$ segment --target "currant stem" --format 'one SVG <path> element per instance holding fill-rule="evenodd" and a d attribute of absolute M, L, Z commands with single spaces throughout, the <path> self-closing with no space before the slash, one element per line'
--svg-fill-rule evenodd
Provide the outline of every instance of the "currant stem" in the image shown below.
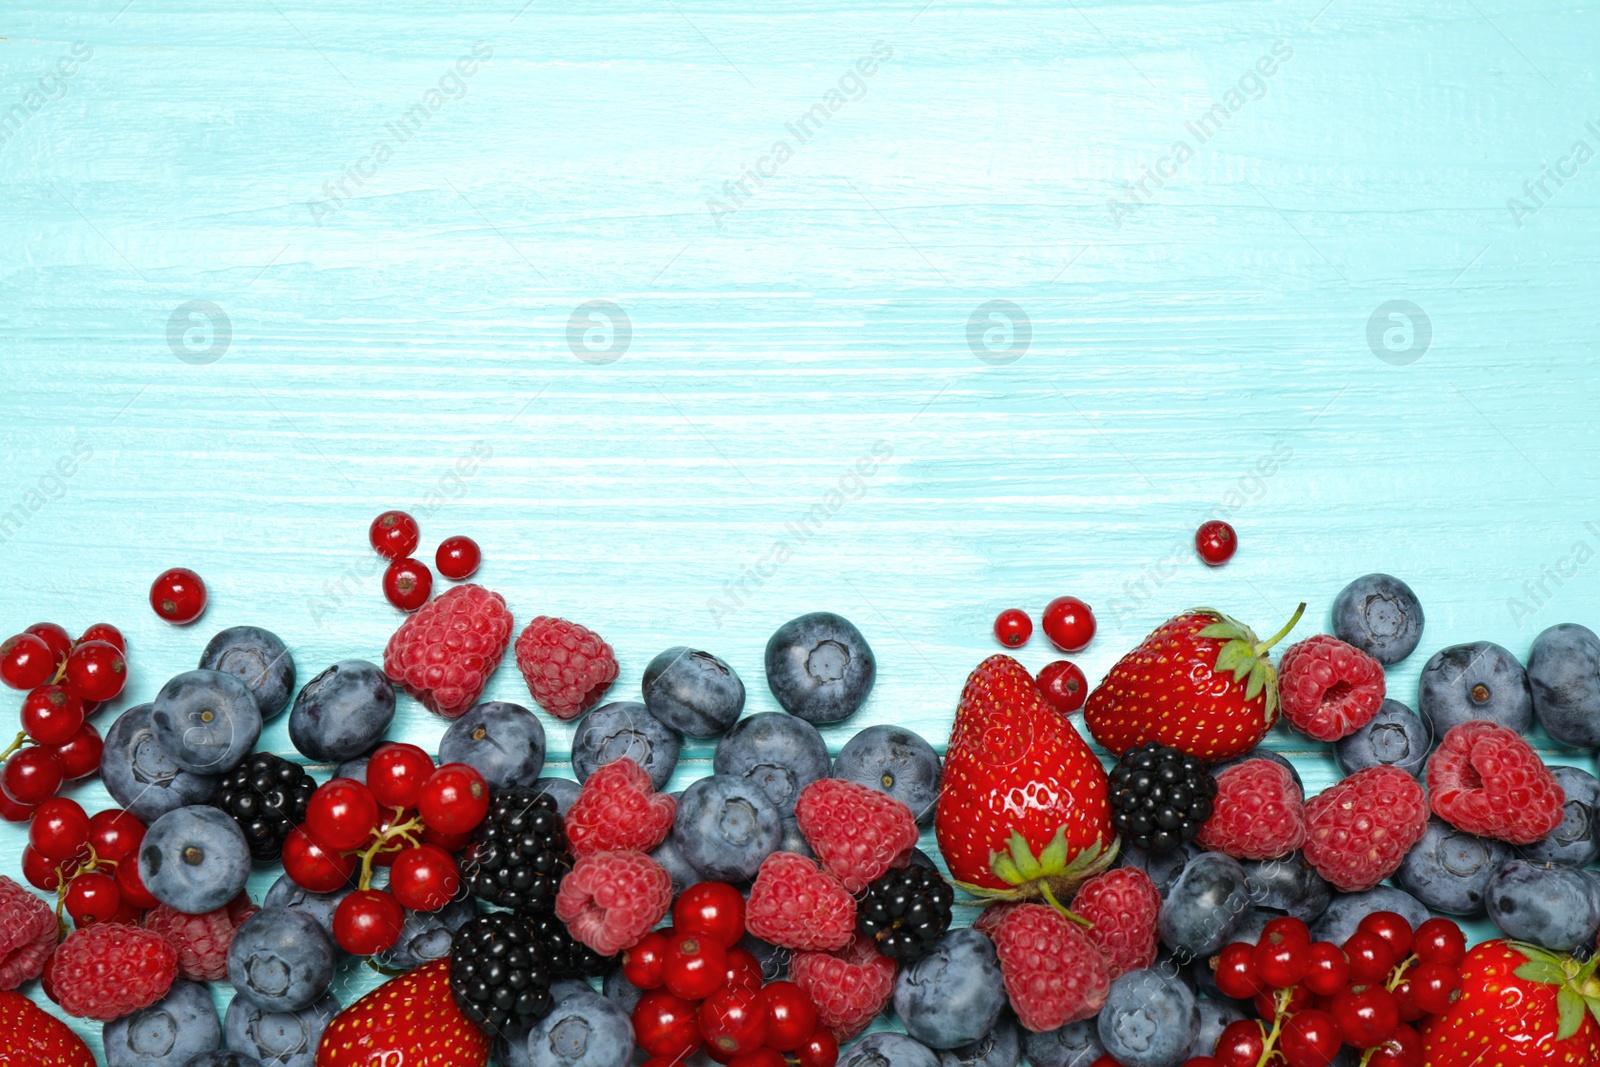
<path fill-rule="evenodd" d="M 1266 1036 L 1262 1055 L 1258 1061 L 1256 1067 L 1267 1067 L 1276 1049 L 1276 1043 L 1281 1033 L 1286 1010 L 1292 997 L 1292 989 L 1284 989 L 1278 991 L 1275 997 L 1275 1010 L 1272 1028 Z"/>
<path fill-rule="evenodd" d="M 18 733 L 15 739 L 10 746 L 0 753 L 0 761 L 5 760 L 24 746 L 28 740 L 28 736 L 25 730 Z"/>
<path fill-rule="evenodd" d="M 1291 618 L 1279 631 L 1266 640 L 1256 645 L 1253 650 L 1258 657 L 1269 650 L 1290 633 L 1301 619 L 1306 609 L 1306 603 L 1302 602 L 1298 606 Z"/>
<path fill-rule="evenodd" d="M 1418 956 L 1411 955 L 1396 966 L 1385 986 L 1390 993 L 1394 992 L 1403 981 L 1405 972 L 1411 964 L 1418 962 Z"/>
<path fill-rule="evenodd" d="M 390 826 L 386 831 L 375 831 L 376 838 L 367 848 L 359 852 L 362 862 L 361 873 L 357 888 L 363 891 L 368 890 L 371 882 L 373 861 L 376 855 L 386 850 L 386 846 L 396 839 L 401 838 L 414 847 L 420 843 L 415 835 L 424 825 L 420 816 L 405 822 Z M 397 806 L 394 810 L 397 818 L 405 811 Z"/>

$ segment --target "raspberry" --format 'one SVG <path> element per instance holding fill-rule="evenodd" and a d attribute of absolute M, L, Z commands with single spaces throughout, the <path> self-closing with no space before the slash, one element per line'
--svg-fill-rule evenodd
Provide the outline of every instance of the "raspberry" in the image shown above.
<path fill-rule="evenodd" d="M 672 797 L 655 792 L 651 777 L 630 757 L 621 757 L 592 772 L 566 815 L 565 828 L 572 852 L 577 856 L 603 851 L 622 850 L 649 851 L 661 843 L 671 828 L 676 814 L 676 802 Z"/>
<path fill-rule="evenodd" d="M 1085 931 L 1106 957 L 1109 967 L 1109 978 L 1114 979 L 1124 973 L 1150 966 L 1157 953 L 1157 918 L 1161 901 L 1160 894 L 1147 874 L 1138 867 L 1124 867 L 1106 871 L 1088 880 L 1079 890 L 1072 907 L 1073 912 L 1094 925 Z"/>
<path fill-rule="evenodd" d="M 49 906 L 8 877 L 0 876 L 0 990 L 11 990 L 40 975 L 47 959 L 55 948 L 58 931 L 57 921 Z"/>
<path fill-rule="evenodd" d="M 1301 848 L 1305 842 L 1307 830 L 1302 793 L 1288 769 L 1269 759 L 1251 759 L 1230 767 L 1217 777 L 1218 792 L 1214 802 L 1214 814 L 1201 827 L 1197 840 L 1203 847 L 1241 859 L 1260 860 L 1277 858 Z"/>
<path fill-rule="evenodd" d="M 430 710 L 447 718 L 458 718 L 473 706 L 500 661 L 509 642 L 514 622 L 502 596 L 470 582 L 451 589 L 413 613 L 390 638 L 384 657 L 384 672 Z"/>
<path fill-rule="evenodd" d="M 666 914 L 672 902 L 672 878 L 658 863 L 640 851 L 597 852 L 579 859 L 562 881 L 556 900 L 556 916 L 567 924 L 572 937 L 606 957 L 632 946 Z"/>
<path fill-rule="evenodd" d="M 1351 734 L 1373 720 L 1385 697 L 1385 677 L 1382 664 L 1367 653 L 1330 635 L 1317 635 L 1291 646 L 1283 655 L 1279 668 L 1280 707 L 1290 723 L 1304 734 L 1322 741 L 1336 741 Z"/>
<path fill-rule="evenodd" d="M 829 951 L 842 948 L 852 940 L 855 931 L 856 902 L 838 879 L 822 870 L 811 860 L 794 853 L 779 851 L 770 855 L 762 864 L 750 892 L 746 913 L 746 929 L 755 936 L 785 948 L 812 951 Z"/>
<path fill-rule="evenodd" d="M 1008 996 L 1022 1026 L 1034 1032 L 1045 1032 L 1096 1015 L 1107 999 L 1111 980 L 1107 958 L 1083 930 L 1053 908 L 1038 904 L 1025 904 L 1007 913 L 991 932 Z"/>
<path fill-rule="evenodd" d="M 1428 804 L 1421 785 L 1407 773 L 1393 766 L 1378 766 L 1360 770 L 1321 792 L 1306 805 L 1307 838 L 1303 847 L 1306 860 L 1327 880 L 1345 893 L 1368 890 L 1396 871 L 1406 853 L 1422 838 L 1428 824 Z"/>
<path fill-rule="evenodd" d="M 830 1031 L 840 1042 L 849 1040 L 865 1029 L 889 1001 L 894 986 L 896 967 L 894 961 L 877 953 L 871 939 L 857 936 L 839 953 L 799 952 L 792 957 L 789 978 L 805 992 L 815 1006 L 818 1023 Z"/>
<path fill-rule="evenodd" d="M 893 866 L 898 858 L 917 843 L 918 832 L 914 816 L 905 804 L 866 786 L 842 779 L 824 778 L 805 786 L 798 798 L 795 812 L 799 828 L 826 870 L 838 877 L 852 894 L 859 893 Z"/>
<path fill-rule="evenodd" d="M 1012 911 L 1020 906 L 1020 902 L 999 900 L 987 905 L 972 925 L 974 929 L 992 938 L 995 927 Z"/>
<path fill-rule="evenodd" d="M 177 950 L 165 937 L 153 931 L 118 923 L 97 923 L 74 931 L 60 944 L 45 967 L 44 976 L 61 1008 L 70 1016 L 110 1021 L 151 1005 L 166 995 L 177 975 Z"/>
<path fill-rule="evenodd" d="M 1565 794 L 1557 780 L 1526 741 L 1510 729 L 1483 721 L 1468 721 L 1451 728 L 1428 761 L 1425 774 L 1433 812 L 1458 829 L 1520 845 L 1531 844 L 1552 832 L 1562 822 Z"/>
<path fill-rule="evenodd" d="M 227 957 L 236 929 L 258 910 L 243 893 L 233 901 L 209 913 L 194 916 L 178 912 L 165 905 L 158 905 L 145 914 L 141 926 L 162 935 L 176 947 L 180 975 L 184 978 L 196 981 L 219 981 L 227 978 Z"/>
<path fill-rule="evenodd" d="M 515 646 L 516 661 L 535 702 L 558 719 L 571 720 L 594 706 L 618 675 L 618 666 L 611 647 L 596 634 L 585 627 L 559 618 L 540 616 L 532 620 L 517 639 Z"/>

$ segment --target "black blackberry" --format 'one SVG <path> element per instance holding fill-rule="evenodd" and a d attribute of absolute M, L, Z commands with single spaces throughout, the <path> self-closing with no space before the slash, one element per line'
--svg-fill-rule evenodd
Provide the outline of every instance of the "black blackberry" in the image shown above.
<path fill-rule="evenodd" d="M 618 961 L 614 958 L 601 956 L 586 945 L 572 938 L 565 924 L 552 914 L 530 916 L 537 940 L 546 956 L 553 980 L 578 979 L 602 976 Z"/>
<path fill-rule="evenodd" d="M 472 895 L 487 903 L 531 914 L 552 914 L 559 883 L 574 863 L 564 830 L 564 822 L 551 795 L 519 786 L 494 791 L 489 811 L 463 856 L 462 868 L 465 881 Z"/>
<path fill-rule="evenodd" d="M 1151 852 L 1170 852 L 1195 839 L 1203 823 L 1211 816 L 1216 792 L 1215 779 L 1199 759 L 1153 741 L 1125 753 L 1109 775 L 1113 825 L 1126 844 Z"/>
<path fill-rule="evenodd" d="M 304 820 L 308 803 L 317 786 L 304 768 L 269 752 L 258 752 L 250 755 L 236 768 L 221 778 L 212 803 L 233 818 L 241 828 L 254 860 L 270 862 L 280 859 L 285 839 L 293 828 Z"/>
<path fill-rule="evenodd" d="M 465 923 L 454 935 L 451 951 L 449 981 L 452 997 L 465 1016 L 488 1033 L 499 1034 L 510 1028 L 525 1029 L 534 1025 L 550 1013 L 554 1005 L 549 990 L 553 978 L 546 955 L 537 940 L 533 919 L 516 913 L 502 912 L 481 916 Z"/>
<path fill-rule="evenodd" d="M 889 958 L 908 961 L 923 958 L 949 927 L 952 915 L 953 889 L 936 870 L 914 864 L 905 868 L 891 870 L 868 886 L 858 901 L 856 924 L 859 933 L 876 941 L 878 952 Z"/>

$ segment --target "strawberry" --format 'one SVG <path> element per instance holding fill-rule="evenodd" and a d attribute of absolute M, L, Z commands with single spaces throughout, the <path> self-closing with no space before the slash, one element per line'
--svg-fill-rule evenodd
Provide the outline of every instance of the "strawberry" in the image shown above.
<path fill-rule="evenodd" d="M 1219 761 L 1241 755 L 1258 745 L 1276 719 L 1279 711 L 1277 677 L 1266 653 L 1296 625 L 1306 605 L 1301 604 L 1286 627 L 1262 643 L 1248 627 L 1211 609 L 1200 608 L 1167 621 L 1118 662 L 1090 695 L 1084 709 L 1085 723 L 1096 740 L 1118 756 L 1152 739 L 1201 759 Z"/>
<path fill-rule="evenodd" d="M 442 959 L 415 969 L 374 989 L 335 1017 L 324 1032 L 315 1058 L 316 1067 L 486 1067 L 491 1039 L 467 1019 L 456 1006 L 449 988 L 449 959 Z"/>
<path fill-rule="evenodd" d="M 990 656 L 969 677 L 962 692 L 947 753 L 935 821 L 936 836 L 953 878 L 972 894 L 1006 900 L 1042 896 L 1054 906 L 1079 883 L 1108 866 L 1116 854 L 1109 819 L 1108 780 L 1103 767 L 1067 718 L 1044 704 L 1033 678 L 1019 662 L 1005 655 Z"/>
<path fill-rule="evenodd" d="M 12 992 L 0 992 L 0 1064 L 33 1067 L 95 1067 L 95 1061 L 87 1045 L 63 1023 L 37 1007 L 28 997 Z"/>
<path fill-rule="evenodd" d="M 1594 974 L 1600 955 L 1586 963 L 1519 942 L 1498 939 L 1479 944 L 1468 953 L 1460 968 L 1461 992 L 1454 1004 L 1424 1029 L 1423 1062 L 1430 1067 L 1523 1067 L 1527 1065 L 1582 1065 L 1600 1063 L 1600 986 Z"/>

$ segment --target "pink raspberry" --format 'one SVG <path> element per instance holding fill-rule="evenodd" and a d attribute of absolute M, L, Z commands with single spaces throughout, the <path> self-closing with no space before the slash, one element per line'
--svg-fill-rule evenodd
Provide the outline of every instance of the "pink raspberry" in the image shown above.
<path fill-rule="evenodd" d="M 585 627 L 559 618 L 540 616 L 532 620 L 517 639 L 515 646 L 516 661 L 535 702 L 558 719 L 571 720 L 594 706 L 618 676 L 618 666 L 611 647 L 596 634 Z"/>
<path fill-rule="evenodd" d="M 596 852 L 578 859 L 569 873 L 562 879 L 556 902 L 556 915 L 567 925 L 571 935 L 601 955 L 609 956 L 632 946 L 666 914 L 672 902 L 672 882 L 667 872 L 649 856 L 639 851 Z"/>
<path fill-rule="evenodd" d="M 445 718 L 457 719 L 474 705 L 501 660 L 511 636 L 514 621 L 501 595 L 469 582 L 451 589 L 410 615 L 390 639 L 384 656 L 384 672 L 426 707 Z"/>
<path fill-rule="evenodd" d="M 12 879 L 0 875 L 0 991 L 9 991 L 40 975 L 48 958 L 55 948 L 58 931 L 57 921 L 50 907 Z"/>
<path fill-rule="evenodd" d="M 879 954 L 870 938 L 858 936 L 838 953 L 795 952 L 790 965 L 790 979 L 806 993 L 816 1008 L 818 1023 L 830 1031 L 841 1042 L 850 1040 L 867 1027 L 890 1000 L 897 970 L 894 961 Z"/>
<path fill-rule="evenodd" d="M 1088 934 L 1053 908 L 1039 904 L 1024 904 L 1007 913 L 992 932 L 1007 994 L 1021 1024 L 1030 1031 L 1044 1032 L 1096 1015 L 1107 999 L 1111 980 L 1108 960 Z"/>
<path fill-rule="evenodd" d="M 746 928 L 752 935 L 777 945 L 796 950 L 829 951 L 844 948 L 855 934 L 856 902 L 838 879 L 821 869 L 811 860 L 794 853 L 780 851 L 772 854 L 764 861 L 752 886 L 746 908 Z"/>
<path fill-rule="evenodd" d="M 1397 870 L 1406 853 L 1424 836 L 1429 816 L 1427 799 L 1421 785 L 1405 771 L 1386 765 L 1363 769 L 1322 791 L 1306 805 L 1307 834 L 1303 856 L 1326 880 L 1347 893 L 1370 889 Z"/>
<path fill-rule="evenodd" d="M 227 977 L 227 957 L 236 929 L 259 910 L 243 893 L 221 909 L 199 915 L 189 915 L 160 904 L 146 913 L 140 925 L 167 938 L 177 950 L 179 971 L 183 978 L 198 981 L 221 981 Z"/>
<path fill-rule="evenodd" d="M 1563 821 L 1564 789 L 1527 742 L 1510 729 L 1483 721 L 1467 721 L 1450 729 L 1427 763 L 1425 774 L 1433 812 L 1460 830 L 1521 845 L 1530 844 L 1548 835 Z"/>
<path fill-rule="evenodd" d="M 902 854 L 917 844 L 918 832 L 914 816 L 904 803 L 865 786 L 841 779 L 823 778 L 805 787 L 798 797 L 795 812 L 799 828 L 826 870 L 835 875 L 851 893 L 859 893 L 890 869 Z"/>
<path fill-rule="evenodd" d="M 974 929 L 992 938 L 994 928 L 1012 911 L 1021 906 L 1021 902 L 1000 900 L 993 902 L 985 907 L 973 924 Z"/>
<path fill-rule="evenodd" d="M 1284 856 L 1303 846 L 1307 833 L 1305 812 L 1301 790 L 1288 769 L 1269 759 L 1250 759 L 1227 769 L 1218 776 L 1212 816 L 1202 825 L 1196 841 L 1203 847 L 1241 859 L 1262 860 Z"/>
<path fill-rule="evenodd" d="M 1085 932 L 1104 954 L 1109 965 L 1109 977 L 1113 980 L 1124 973 L 1150 966 L 1156 957 L 1158 936 L 1157 919 L 1162 898 L 1148 875 L 1138 867 L 1124 867 L 1105 871 L 1082 884 L 1072 906 L 1072 911 L 1093 925 Z"/>
<path fill-rule="evenodd" d="M 621 757 L 593 772 L 585 782 L 565 817 L 565 829 L 574 856 L 580 856 L 599 851 L 624 850 L 650 851 L 664 840 L 675 820 L 676 802 L 672 797 L 655 791 L 651 777 L 631 757 Z"/>
<path fill-rule="evenodd" d="M 98 923 L 75 930 L 60 944 L 45 966 L 44 978 L 61 1008 L 70 1016 L 107 1022 L 149 1006 L 166 995 L 178 973 L 177 949 L 160 933 L 118 923 Z"/>
<path fill-rule="evenodd" d="M 1315 635 L 1286 649 L 1279 666 L 1280 707 L 1290 723 L 1304 734 L 1322 741 L 1335 741 L 1353 733 L 1375 718 L 1386 692 L 1383 664 L 1367 653 L 1330 635 Z"/>

